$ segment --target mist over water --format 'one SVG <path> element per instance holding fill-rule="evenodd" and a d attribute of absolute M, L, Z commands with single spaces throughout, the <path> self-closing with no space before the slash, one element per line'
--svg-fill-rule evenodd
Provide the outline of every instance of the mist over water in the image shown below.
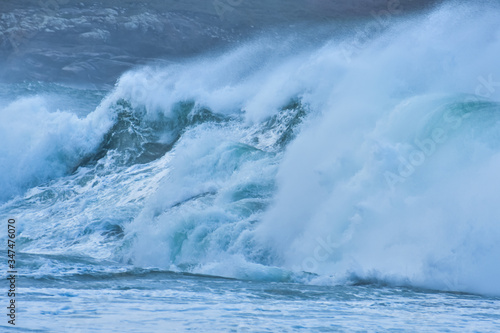
<path fill-rule="evenodd" d="M 498 158 L 498 80 L 492 79 L 500 75 L 493 59 L 499 50 L 498 12 L 487 15 L 471 6 L 453 7 L 444 6 L 431 14 L 398 24 L 355 56 L 347 66 L 335 66 L 342 61 L 334 56 L 336 45 L 329 45 L 314 54 L 319 75 L 329 65 L 336 69 L 321 77 L 329 77 L 327 93 L 311 98 L 306 94 L 303 100 L 321 110 L 321 115 L 306 126 L 287 150 L 277 176 L 278 192 L 257 230 L 258 235 L 272 244 L 280 263 L 286 267 L 319 273 L 318 282 L 328 283 L 324 276 L 331 276 L 333 281 L 349 276 L 367 280 L 378 279 L 433 288 L 498 294 L 497 279 L 500 268 L 494 263 L 499 254 L 496 195 Z"/>
<path fill-rule="evenodd" d="M 178 154 L 182 164 L 172 166 L 177 172 L 161 184 L 158 192 L 130 227 L 153 223 L 156 235 L 168 241 L 155 249 L 150 247 L 151 233 L 134 233 L 138 239 L 135 262 L 140 265 L 162 265 L 175 269 L 187 267 L 197 272 L 247 278 L 262 278 L 263 265 L 275 267 L 268 273 L 279 279 L 296 279 L 312 283 L 343 283 L 350 280 L 371 280 L 438 289 L 499 294 L 496 282 L 500 269 L 494 263 L 499 254 L 496 195 L 498 152 L 498 69 L 492 65 L 499 48 L 498 12 L 484 13 L 480 7 L 464 5 L 458 7 L 444 6 L 429 14 L 398 21 L 379 37 L 367 43 L 348 59 L 336 39 L 318 47 L 297 49 L 284 56 L 288 48 L 268 51 L 267 43 L 258 40 L 206 64 L 203 60 L 180 70 L 161 82 L 174 82 L 167 98 L 154 99 L 161 94 L 152 89 L 146 98 L 148 110 L 172 110 L 173 101 L 189 99 L 223 113 L 244 111 L 244 123 L 256 124 L 271 116 L 289 100 L 298 99 L 309 112 L 297 138 L 278 157 L 280 166 L 274 167 L 275 159 L 260 158 L 259 163 L 274 165 L 263 172 L 259 164 L 236 171 L 216 168 L 204 158 L 225 160 L 222 153 L 214 151 L 214 134 L 220 130 L 210 128 Z M 276 173 L 276 191 L 270 199 L 258 190 L 259 199 L 265 201 L 265 209 L 251 212 L 254 224 L 243 223 L 247 215 L 227 216 L 231 202 L 223 192 L 247 185 L 240 180 L 269 183 Z M 195 207 L 185 203 L 174 214 L 165 203 L 204 193 L 212 189 L 214 197 L 207 206 Z M 142 73 L 123 77 L 120 87 L 136 88 Z M 319 274 L 311 279 L 293 275 L 308 272 Z M 215 217 L 205 213 L 208 209 L 216 209 Z M 147 247 L 147 260 L 139 253 Z"/>
<path fill-rule="evenodd" d="M 211 275 L 256 281 L 274 281 L 321 285 L 347 285 L 369 282 L 499 296 L 500 214 L 497 190 L 500 186 L 500 66 L 500 8 L 493 1 L 474 4 L 452 2 L 410 15 L 395 14 L 357 19 L 352 29 L 336 29 L 338 23 L 324 23 L 316 29 L 274 29 L 272 34 L 263 33 L 226 50 L 170 64 L 156 63 L 135 68 L 123 74 L 105 97 L 103 90 L 53 85 L 42 81 L 34 93 L 26 82 L 8 87 L 13 93 L 0 96 L 4 102 L 0 110 L 0 184 L 2 188 L 0 216 L 14 215 L 25 222 L 19 231 L 19 251 L 48 257 L 28 260 L 23 273 L 31 277 L 66 276 L 83 272 L 94 274 L 141 268 Z M 73 267 L 57 256 L 112 262 L 121 268 L 104 264 Z M 74 95 L 74 105 L 60 97 Z"/>

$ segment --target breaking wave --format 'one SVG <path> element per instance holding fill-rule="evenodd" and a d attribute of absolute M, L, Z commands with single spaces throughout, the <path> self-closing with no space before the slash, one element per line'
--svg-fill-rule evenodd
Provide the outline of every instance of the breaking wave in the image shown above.
<path fill-rule="evenodd" d="M 496 65 L 500 47 L 499 10 L 497 6 L 466 5 L 445 5 L 431 12 L 408 18 L 391 18 L 369 39 L 360 39 L 357 32 L 331 37 L 316 44 L 303 42 L 308 36 L 284 36 L 281 44 L 262 37 L 224 54 L 207 56 L 176 65 L 151 65 L 126 73 L 94 111 L 84 115 L 49 108 L 51 98 L 43 95 L 15 99 L 0 111 L 1 166 L 2 204 L 0 215 L 20 216 L 24 223 L 19 235 L 22 252 L 56 255 L 86 256 L 99 260 L 110 260 L 142 267 L 250 279 L 260 279 L 325 284 L 354 283 L 372 281 L 445 290 L 498 294 L 500 235 L 498 195 L 500 159 L 500 69 Z M 360 22 L 360 31 L 373 22 Z"/>

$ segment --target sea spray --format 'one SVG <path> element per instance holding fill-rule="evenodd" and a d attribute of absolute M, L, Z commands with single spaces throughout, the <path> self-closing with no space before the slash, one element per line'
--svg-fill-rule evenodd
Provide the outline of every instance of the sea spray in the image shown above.
<path fill-rule="evenodd" d="M 21 133 L 30 138 L 39 133 L 44 139 L 27 141 L 20 147 L 6 135 L 2 149 L 27 172 L 14 174 L 5 172 L 1 181 L 12 182 L 7 199 L 20 195 L 2 205 L 2 215 L 17 214 L 27 222 L 20 227 L 20 246 L 25 253 L 114 261 L 140 268 L 206 274 L 254 280 L 290 281 L 314 284 L 341 284 L 375 282 L 449 290 L 498 294 L 499 229 L 497 195 L 499 154 L 498 125 L 500 72 L 495 64 L 500 49 L 499 10 L 494 6 L 465 4 L 442 6 L 432 12 L 397 18 L 347 61 L 341 47 L 356 37 L 354 32 L 337 32 L 314 43 L 304 43 L 311 31 L 298 36 L 285 34 L 281 44 L 271 37 L 259 37 L 223 54 L 195 58 L 175 65 L 149 65 L 126 72 L 93 113 L 83 116 L 41 107 L 43 100 L 18 99 L 2 110 L 4 119 L 31 117 L 36 120 Z M 33 259 L 35 276 L 74 274 L 75 270 L 92 271 L 92 265 L 61 270 L 58 259 Z M 7 133 L 10 125 L 2 123 Z"/>

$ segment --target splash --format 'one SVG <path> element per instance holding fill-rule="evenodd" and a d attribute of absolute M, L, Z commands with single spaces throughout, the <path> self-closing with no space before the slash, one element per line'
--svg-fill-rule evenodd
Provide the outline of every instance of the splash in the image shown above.
<path fill-rule="evenodd" d="M 500 156 L 500 69 L 495 64 L 500 50 L 499 7 L 489 3 L 445 5 L 425 14 L 396 18 L 360 45 L 355 31 L 310 42 L 312 32 L 304 30 L 300 36 L 285 34 L 278 44 L 273 37 L 258 38 L 224 54 L 201 57 L 178 65 L 141 67 L 124 75 L 95 111 L 80 118 L 69 112 L 49 112 L 40 99 L 21 99 L 1 111 L 6 142 L 1 151 L 8 161 L 23 160 L 16 172 L 12 161 L 2 165 L 2 183 L 20 196 L 7 202 L 1 210 L 16 212 L 30 221 L 49 216 L 53 220 L 23 229 L 20 237 L 24 252 L 80 256 L 124 262 L 140 267 L 253 279 L 325 284 L 378 282 L 446 290 L 498 294 L 500 235 L 498 195 Z M 11 140 L 10 125 L 23 123 L 23 131 L 14 132 L 30 140 Z"/>

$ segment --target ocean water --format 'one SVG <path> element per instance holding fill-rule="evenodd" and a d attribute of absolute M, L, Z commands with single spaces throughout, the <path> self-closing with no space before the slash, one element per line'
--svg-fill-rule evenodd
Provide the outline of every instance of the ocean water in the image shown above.
<path fill-rule="evenodd" d="M 3 318 L 0 330 L 35 332 L 320 332 L 343 331 L 500 332 L 500 65 L 500 7 L 497 1 L 420 3 L 399 2 L 363 11 L 346 4 L 329 17 L 332 7 L 310 0 L 303 21 L 293 5 L 280 19 L 249 3 L 231 2 L 231 14 L 252 13 L 250 22 L 241 24 L 201 8 L 195 13 L 180 9 L 157 16 L 128 2 L 99 4 L 73 3 L 50 12 L 37 33 L 27 34 L 21 43 L 11 41 L 18 21 L 28 32 L 37 25 L 36 6 L 26 0 L 26 8 L 2 6 L 2 49 L 0 90 L 0 219 L 6 231 L 9 219 L 16 219 L 16 327 Z M 9 305 L 7 251 L 2 259 L 2 307 Z M 140 51 L 125 48 L 127 42 L 117 37 L 125 35 L 145 40 Z M 93 48 L 77 52 L 65 34 L 78 36 Z M 153 48 L 164 32 L 172 43 Z M 3 232 L 0 239 L 6 248 L 9 234 Z"/>

